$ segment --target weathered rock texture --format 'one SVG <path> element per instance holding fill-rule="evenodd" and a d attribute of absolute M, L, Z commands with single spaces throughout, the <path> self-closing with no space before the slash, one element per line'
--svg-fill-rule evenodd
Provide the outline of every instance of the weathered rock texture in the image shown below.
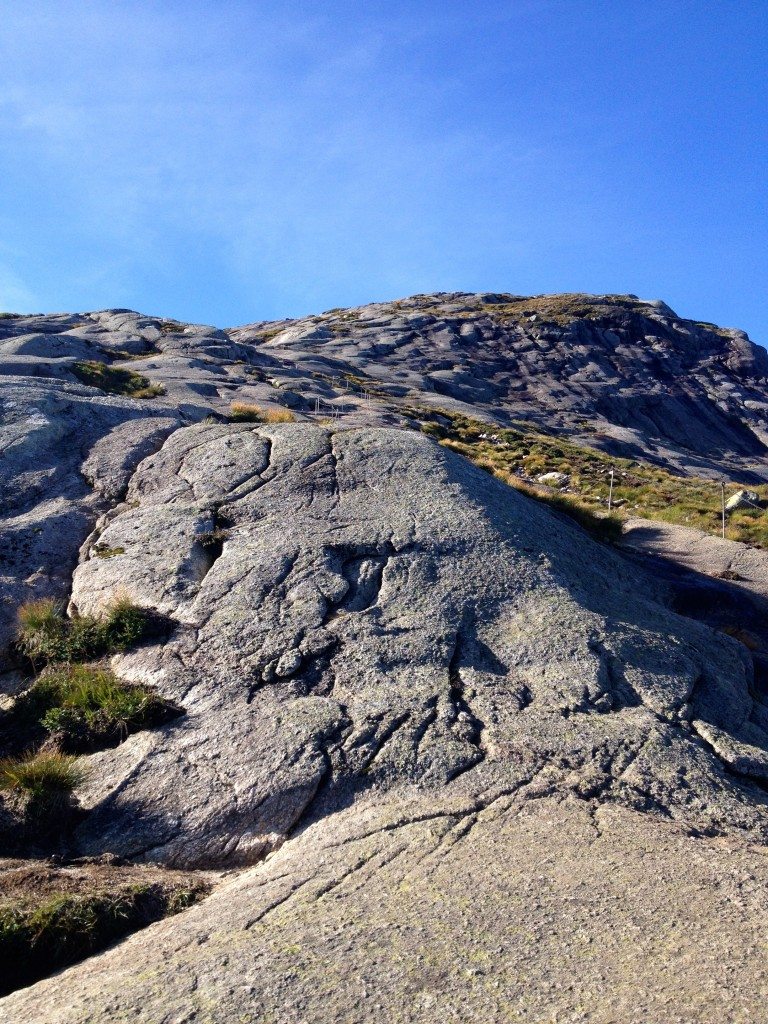
<path fill-rule="evenodd" d="M 106 361 L 140 373 L 166 388 L 166 401 L 191 420 L 213 411 L 225 414 L 232 400 L 288 405 L 304 417 L 338 415 L 349 424 L 401 424 L 413 404 L 445 408 L 505 424 L 518 420 L 623 454 L 699 473 L 725 472 L 743 482 L 768 479 L 768 355 L 741 331 L 679 318 L 667 305 L 626 296 L 566 295 L 527 297 L 502 294 L 441 293 L 329 312 L 316 316 L 223 330 L 145 317 L 123 309 L 71 316 L 20 317 L 0 320 L 0 372 L 74 379 L 71 364 L 82 359 Z"/>
<path fill-rule="evenodd" d="M 406 415 L 397 397 L 511 415 L 548 416 L 566 430 L 586 410 L 626 445 L 638 430 L 664 461 L 726 467 L 741 452 L 759 470 L 764 456 L 754 409 L 739 420 L 706 390 L 725 375 L 744 403 L 763 392 L 764 356 L 740 335 L 687 325 L 662 306 L 625 301 L 612 340 L 598 323 L 566 319 L 535 338 L 536 311 L 503 324 L 487 309 L 514 305 L 511 297 L 446 296 L 337 314 L 306 322 L 224 332 L 164 323 L 124 312 L 4 321 L 12 371 L 3 386 L 6 639 L 16 603 L 29 593 L 70 593 L 70 612 L 95 613 L 122 594 L 166 617 L 167 633 L 112 661 L 122 678 L 150 683 L 187 714 L 92 757 L 78 795 L 88 812 L 72 839 L 72 855 L 104 854 L 181 867 L 246 868 L 200 906 L 52 979 L 0 1001 L 0 1021 L 79 1022 L 328 1021 L 763 1020 L 766 979 L 759 946 L 766 922 L 764 849 L 768 836 L 768 705 L 746 644 L 683 614 L 675 580 L 647 561 L 648 537 L 637 531 L 632 557 L 592 541 L 574 523 L 521 495 L 419 433 L 381 427 Z M 67 363 L 84 358 L 146 354 L 128 364 L 167 389 L 164 397 L 141 401 L 107 396 L 69 381 Z M 318 396 L 348 409 L 331 427 L 305 422 L 275 426 L 199 421 L 244 397 L 262 402 L 276 389 L 312 418 Z M 639 387 L 703 425 L 697 441 L 664 418 L 619 429 L 609 396 Z M 400 369 L 416 375 L 371 399 L 338 391 L 344 373 L 384 374 L 402 347 Z M 594 371 L 579 365 L 597 333 L 607 354 Z M 640 385 L 623 378 L 638 357 L 645 368 Z M 762 591 L 744 586 L 744 600 L 763 600 Z"/>
<path fill-rule="evenodd" d="M 545 797 L 521 803 L 510 795 L 484 807 L 387 804 L 364 815 L 350 810 L 317 824 L 261 865 L 222 885 L 205 903 L 173 920 L 155 925 L 102 955 L 0 1002 L 0 1022 L 54 1024 L 285 1022 L 289 1024 L 366 1024 L 379 1021 L 502 1024 L 509 1022 L 648 1022 L 694 1024 L 765 1022 L 768 978 L 764 953 L 768 864 L 763 853 L 734 839 L 696 838 L 677 826 L 614 805 L 602 806 L 591 816 L 583 802 Z"/>
<path fill-rule="evenodd" d="M 6 649 L 15 629 L 16 610 L 24 601 L 43 596 L 67 597 L 80 546 L 90 531 L 95 517 L 125 491 L 131 473 L 141 459 L 160 444 L 180 422 L 177 413 L 124 398 L 109 396 L 77 384 L 11 377 L 0 385 L 0 636 L 0 669 L 6 666 Z"/>
<path fill-rule="evenodd" d="M 164 731 L 132 737 L 116 751 L 93 757 L 92 781 L 82 795 L 94 809 L 79 832 L 80 853 L 93 853 L 104 841 L 113 852 L 188 866 L 247 864 L 281 842 L 319 793 L 329 809 L 371 790 L 459 788 L 475 794 L 518 788 L 543 772 L 550 783 L 696 821 L 701 828 L 733 826 L 760 839 L 768 827 L 763 792 L 730 779 L 705 743 L 721 742 L 730 766 L 758 779 L 768 776 L 766 713 L 750 694 L 752 659 L 739 643 L 672 614 L 653 597 L 652 584 L 571 525 L 421 436 L 402 431 L 362 430 L 337 433 L 300 424 L 277 427 L 202 425 L 179 430 L 133 475 L 125 507 L 114 511 L 75 573 L 71 604 L 82 613 L 96 613 L 122 592 L 180 624 L 170 639 L 119 659 L 118 671 L 128 679 L 151 682 L 189 713 Z M 208 543 L 213 530 L 224 531 L 219 550 Z"/>

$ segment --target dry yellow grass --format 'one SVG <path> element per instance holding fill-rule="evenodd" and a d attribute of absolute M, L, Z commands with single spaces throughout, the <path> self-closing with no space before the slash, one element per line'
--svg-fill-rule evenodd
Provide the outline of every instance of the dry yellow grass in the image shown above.
<path fill-rule="evenodd" d="M 290 410 L 283 408 L 277 408 L 261 407 L 254 404 L 242 402 L 232 402 L 230 408 L 230 420 L 244 422 L 254 422 L 270 424 L 295 422 L 295 416 Z"/>

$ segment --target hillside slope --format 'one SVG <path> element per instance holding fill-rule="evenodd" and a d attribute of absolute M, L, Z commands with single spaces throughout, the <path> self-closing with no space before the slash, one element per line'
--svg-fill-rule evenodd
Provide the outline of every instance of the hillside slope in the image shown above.
<path fill-rule="evenodd" d="M 763 943 L 768 825 L 768 642 L 763 556 L 722 540 L 710 559 L 692 542 L 632 520 L 624 548 L 596 541 L 566 516 L 502 482 L 414 426 L 482 420 L 631 456 L 637 447 L 661 471 L 766 475 L 761 413 L 768 391 L 765 354 L 741 334 L 680 321 L 664 306 L 627 298 L 442 295 L 223 332 L 119 312 L 1 319 L 2 684 L 6 694 L 23 693 L 48 673 L 14 645 L 18 609 L 31 598 L 64 598 L 69 618 L 43 619 L 44 645 L 77 626 L 121 686 L 154 693 L 174 715 L 116 732 L 107 744 L 79 747 L 72 813 L 56 834 L 21 841 L 7 823 L 18 810 L 18 792 L 0 788 L 0 856 L 137 863 L 207 875 L 216 888 L 203 902 L 0 1002 L 0 1022 L 267 1022 L 632 1020 L 701 1022 L 766 1020 Z M 119 598 L 153 627 L 110 649 L 95 626 Z M 12 731 L 23 698 L 0 713 L 0 740 Z M 67 735 L 51 727 L 47 750 Z"/>
<path fill-rule="evenodd" d="M 64 316 L 8 317 L 0 321 L 2 372 L 89 380 L 72 365 L 102 359 L 144 375 L 165 388 L 175 407 L 192 417 L 207 408 L 226 413 L 231 400 L 276 401 L 309 416 L 335 414 L 348 419 L 402 421 L 411 405 L 443 408 L 506 425 L 519 422 L 624 455 L 691 472 L 724 473 L 746 482 L 751 474 L 768 481 L 768 354 L 741 331 L 678 318 L 663 302 L 644 302 L 631 296 L 564 295 L 531 297 L 491 294 L 442 293 L 330 312 L 302 319 L 219 330 L 116 311 Z"/>

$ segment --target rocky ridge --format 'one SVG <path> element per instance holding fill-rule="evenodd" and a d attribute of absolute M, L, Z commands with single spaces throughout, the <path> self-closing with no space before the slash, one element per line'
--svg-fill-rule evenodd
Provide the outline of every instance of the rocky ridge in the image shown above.
<path fill-rule="evenodd" d="M 70 856 L 112 855 L 179 868 L 239 869 L 203 904 L 53 978 L 0 1001 L 0 1020 L 110 1021 L 339 1020 L 576 1020 L 713 1020 L 762 1019 L 763 967 L 750 957 L 765 919 L 760 893 L 768 825 L 768 704 L 756 658 L 744 643 L 679 612 L 676 585 L 652 564 L 590 539 L 573 523 L 494 479 L 408 426 L 413 405 L 467 411 L 503 424 L 520 420 L 679 469 L 764 474 L 763 416 L 768 357 L 740 333 L 679 320 L 665 305 L 621 297 L 453 296 L 427 296 L 290 322 L 218 332 L 120 312 L 0 320 L 3 430 L 3 607 L 6 645 L 21 601 L 40 594 L 67 594 L 71 614 L 98 614 L 119 592 L 165 619 L 169 632 L 111 660 L 120 678 L 151 684 L 186 714 L 90 757 L 78 797 L 86 814 L 71 839 Z M 104 394 L 77 381 L 92 361 L 142 374 L 166 393 L 143 399 Z M 224 422 L 233 401 L 292 406 L 299 422 L 277 425 Z M 716 965 L 694 986 L 683 964 L 717 965 L 731 957 L 730 990 Z M 5 691 L 24 684 L 8 655 Z"/>

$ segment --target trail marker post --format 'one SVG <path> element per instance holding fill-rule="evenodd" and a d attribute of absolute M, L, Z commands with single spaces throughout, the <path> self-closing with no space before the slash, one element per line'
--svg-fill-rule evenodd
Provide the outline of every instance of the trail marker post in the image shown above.
<path fill-rule="evenodd" d="M 612 499 L 614 483 L 614 476 L 615 470 L 611 467 L 610 474 L 609 496 L 608 503 L 608 512 L 610 513 L 612 509 Z"/>
<path fill-rule="evenodd" d="M 726 512 L 725 489 L 725 481 L 720 481 L 721 493 L 722 526 L 722 538 L 725 539 L 726 519 Z"/>

